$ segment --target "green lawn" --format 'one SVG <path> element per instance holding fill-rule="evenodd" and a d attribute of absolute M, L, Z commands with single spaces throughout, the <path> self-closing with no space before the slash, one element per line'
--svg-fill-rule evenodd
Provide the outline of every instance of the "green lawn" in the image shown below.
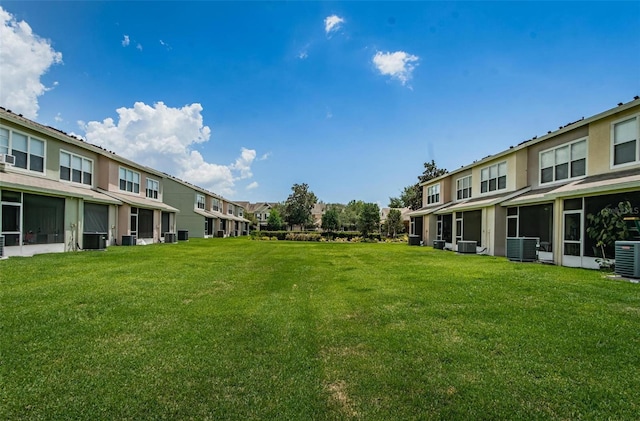
<path fill-rule="evenodd" d="M 254 241 L 243 239 L 197 240 L 177 244 L 111 248 L 107 251 L 45 255 L 0 261 L 0 419 L 164 419 L 391 420 L 414 419 L 637 419 L 640 412 L 640 285 L 607 279 L 598 272 L 532 264 L 511 263 L 502 258 L 463 255 L 401 244 L 306 243 Z"/>

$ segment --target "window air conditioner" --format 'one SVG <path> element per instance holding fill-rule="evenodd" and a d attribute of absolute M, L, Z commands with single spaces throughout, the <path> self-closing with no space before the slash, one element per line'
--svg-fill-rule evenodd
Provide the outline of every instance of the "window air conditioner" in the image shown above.
<path fill-rule="evenodd" d="M 532 262 L 537 260 L 537 250 L 539 239 L 533 237 L 529 238 L 521 237 L 519 238 L 507 238 L 507 258 L 512 261 L 527 262 Z"/>
<path fill-rule="evenodd" d="M 476 254 L 477 241 L 458 241 L 457 245 L 458 249 L 457 248 L 458 253 L 475 254 Z"/>
<path fill-rule="evenodd" d="M 7 154 L 0 154 L 0 164 L 13 165 L 15 165 L 15 156 Z"/>
<path fill-rule="evenodd" d="M 615 241 L 615 273 L 623 277 L 640 278 L 640 241 Z"/>

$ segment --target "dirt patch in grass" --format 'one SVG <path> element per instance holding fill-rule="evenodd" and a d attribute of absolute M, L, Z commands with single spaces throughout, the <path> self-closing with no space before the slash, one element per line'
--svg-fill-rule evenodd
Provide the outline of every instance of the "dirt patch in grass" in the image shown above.
<path fill-rule="evenodd" d="M 354 405 L 350 397 L 348 396 L 346 383 L 342 380 L 338 380 L 325 386 L 330 395 L 330 404 L 337 407 L 342 414 L 350 418 L 358 418 L 359 413 L 355 410 Z"/>

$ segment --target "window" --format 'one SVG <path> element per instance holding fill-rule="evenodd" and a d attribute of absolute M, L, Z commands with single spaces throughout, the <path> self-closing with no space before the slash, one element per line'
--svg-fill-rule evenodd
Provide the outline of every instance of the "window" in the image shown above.
<path fill-rule="evenodd" d="M 233 210 L 233 205 L 229 204 L 228 207 L 228 214 L 233 214 L 234 208 Z"/>
<path fill-rule="evenodd" d="M 429 186 L 427 189 L 427 204 L 438 203 L 440 200 L 440 184 L 435 184 L 437 185 Z"/>
<path fill-rule="evenodd" d="M 138 194 L 140 190 L 140 174 L 131 170 L 120 167 L 119 172 L 119 184 L 120 190 L 126 191 Z"/>
<path fill-rule="evenodd" d="M 467 176 L 462 178 L 461 178 L 456 181 L 457 193 L 457 199 L 459 200 L 471 198 L 471 190 L 472 176 Z"/>
<path fill-rule="evenodd" d="M 8 154 L 9 148 L 9 130 L 2 128 L 0 128 L 0 154 Z"/>
<path fill-rule="evenodd" d="M 205 196 L 200 194 L 197 194 L 196 197 L 196 205 L 198 209 L 205 209 Z"/>
<path fill-rule="evenodd" d="M 243 208 L 238 208 L 238 215 L 239 217 L 243 217 L 244 215 Z"/>
<path fill-rule="evenodd" d="M 146 183 L 146 197 L 153 199 L 158 199 L 159 195 L 159 183 L 158 181 L 147 178 Z"/>
<path fill-rule="evenodd" d="M 578 141 L 563 145 L 540 153 L 540 182 L 541 184 L 570 179 L 586 175 L 586 165 L 587 143 L 586 138 Z"/>
<path fill-rule="evenodd" d="M 221 207 L 220 200 L 216 198 L 213 198 L 212 201 L 212 210 L 216 211 L 220 211 Z"/>
<path fill-rule="evenodd" d="M 640 155 L 639 151 L 640 147 L 638 139 L 639 137 L 639 122 L 640 116 L 633 117 L 619 122 L 612 125 L 613 155 L 613 166 L 640 162 Z"/>
<path fill-rule="evenodd" d="M 89 159 L 68 152 L 62 151 L 60 153 L 60 179 L 63 180 L 86 185 L 92 185 L 92 177 L 93 161 Z"/>
<path fill-rule="evenodd" d="M 15 156 L 15 167 L 36 172 L 44 173 L 45 145 L 44 141 L 4 128 L 0 128 L 0 153 L 5 154 L 9 154 Z"/>
<path fill-rule="evenodd" d="M 482 169 L 481 172 L 481 193 L 485 193 L 503 189 L 507 188 L 506 187 L 506 162 L 502 162 Z"/>

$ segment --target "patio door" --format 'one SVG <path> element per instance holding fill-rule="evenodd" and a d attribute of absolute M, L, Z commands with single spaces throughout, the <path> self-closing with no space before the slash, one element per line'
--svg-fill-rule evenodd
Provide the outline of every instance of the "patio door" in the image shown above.
<path fill-rule="evenodd" d="M 563 212 L 563 257 L 562 262 L 564 266 L 577 267 L 582 267 L 582 260 L 583 240 L 582 236 L 583 228 L 583 210 L 571 210 Z"/>
<path fill-rule="evenodd" d="M 6 203 L 2 203 L 2 218 L 1 233 L 5 239 L 5 246 L 18 246 L 22 244 L 21 238 L 22 226 L 21 216 L 22 214 L 22 208 L 21 203 Z M 24 241 L 33 241 L 36 239 L 30 237 Z"/>

